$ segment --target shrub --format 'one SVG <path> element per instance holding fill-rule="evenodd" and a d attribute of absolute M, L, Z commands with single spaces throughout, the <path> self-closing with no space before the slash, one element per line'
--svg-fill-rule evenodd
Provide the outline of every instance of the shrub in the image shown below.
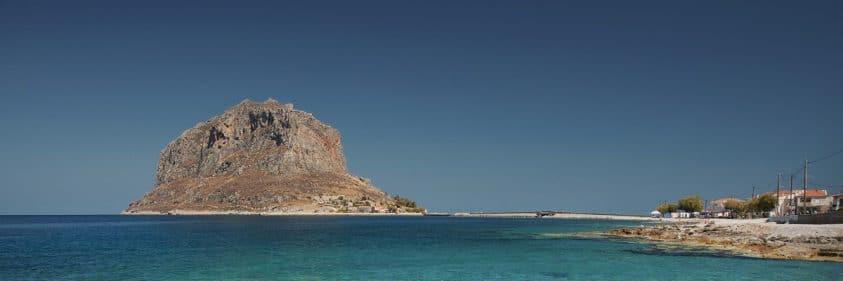
<path fill-rule="evenodd" d="M 746 211 L 747 204 L 746 203 L 735 200 L 730 200 L 724 203 L 724 208 L 729 211 L 735 213 L 742 213 Z"/>
<path fill-rule="evenodd" d="M 659 206 L 658 205 L 657 211 L 658 211 L 663 214 L 668 213 L 676 212 L 678 210 L 678 206 L 676 204 L 672 203 L 667 203 Z"/>
<path fill-rule="evenodd" d="M 754 198 L 748 202 L 747 206 L 749 211 L 756 212 L 768 212 L 774 210 L 778 202 L 777 198 L 771 194 L 765 194 Z"/>
<path fill-rule="evenodd" d="M 417 208 L 417 204 L 413 201 L 406 198 L 403 198 L 397 195 L 394 196 L 396 206 L 404 208 Z"/>
<path fill-rule="evenodd" d="M 704 206 L 702 199 L 698 196 L 690 196 L 679 200 L 678 205 L 678 209 L 688 212 L 699 212 L 703 210 Z"/>

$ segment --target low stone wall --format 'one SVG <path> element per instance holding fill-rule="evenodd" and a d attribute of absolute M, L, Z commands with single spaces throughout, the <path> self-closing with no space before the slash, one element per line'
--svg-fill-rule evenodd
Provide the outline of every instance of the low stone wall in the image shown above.
<path fill-rule="evenodd" d="M 770 217 L 766 220 L 769 222 L 774 222 L 780 224 L 793 222 L 794 224 L 797 219 L 798 219 L 798 215 L 787 215 L 783 216 L 778 216 Z"/>
<path fill-rule="evenodd" d="M 843 224 L 843 212 L 833 212 L 829 213 L 813 215 L 799 215 L 796 221 L 792 221 L 791 223 L 802 224 Z"/>

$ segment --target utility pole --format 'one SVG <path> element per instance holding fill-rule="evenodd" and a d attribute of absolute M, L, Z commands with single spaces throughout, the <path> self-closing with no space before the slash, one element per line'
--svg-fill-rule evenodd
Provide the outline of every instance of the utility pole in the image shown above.
<path fill-rule="evenodd" d="M 778 173 L 777 178 L 777 183 L 776 200 L 777 210 L 776 214 L 777 216 L 781 216 L 781 206 L 779 198 L 780 198 L 780 189 L 781 173 Z"/>
<path fill-rule="evenodd" d="M 807 158 L 806 158 L 804 166 L 803 179 L 803 208 L 808 206 L 807 205 L 807 195 L 808 175 L 808 162 Z"/>
<path fill-rule="evenodd" d="M 790 197 L 791 197 L 789 201 L 790 201 L 790 206 L 793 206 L 793 209 L 790 209 L 790 214 L 794 214 L 796 211 L 794 210 L 798 209 L 798 204 L 795 204 L 795 196 L 793 192 L 794 175 L 792 173 L 790 176 Z"/>
<path fill-rule="evenodd" d="M 754 185 L 752 188 L 752 194 L 751 199 L 754 199 L 755 197 L 755 191 L 756 187 Z"/>

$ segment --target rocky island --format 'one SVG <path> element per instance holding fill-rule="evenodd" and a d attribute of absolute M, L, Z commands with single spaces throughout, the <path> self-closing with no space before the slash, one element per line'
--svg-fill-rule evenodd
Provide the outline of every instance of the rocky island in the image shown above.
<path fill-rule="evenodd" d="M 424 210 L 408 199 L 388 195 L 371 184 L 371 180 L 351 175 L 347 169 L 339 132 L 315 118 L 312 114 L 294 108 L 292 104 L 283 104 L 270 99 L 262 103 L 245 100 L 224 112 L 183 132 L 178 138 L 169 143 L 161 153 L 157 166 L 154 190 L 129 205 L 123 214 L 324 214 L 351 213 L 419 213 Z"/>

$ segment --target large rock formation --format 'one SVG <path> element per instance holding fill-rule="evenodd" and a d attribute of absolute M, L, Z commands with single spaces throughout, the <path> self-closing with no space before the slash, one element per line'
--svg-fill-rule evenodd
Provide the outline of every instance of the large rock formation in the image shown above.
<path fill-rule="evenodd" d="M 414 203 L 393 198 L 371 185 L 370 181 L 349 174 L 343 153 L 340 134 L 337 130 L 321 122 L 306 112 L 294 109 L 292 104 L 281 104 L 271 99 L 263 103 L 246 100 L 226 111 L 222 114 L 187 130 L 162 151 L 158 163 L 154 190 L 131 204 L 124 213 L 190 213 L 211 212 L 234 213 L 319 213 L 342 212 L 419 212 Z"/>

